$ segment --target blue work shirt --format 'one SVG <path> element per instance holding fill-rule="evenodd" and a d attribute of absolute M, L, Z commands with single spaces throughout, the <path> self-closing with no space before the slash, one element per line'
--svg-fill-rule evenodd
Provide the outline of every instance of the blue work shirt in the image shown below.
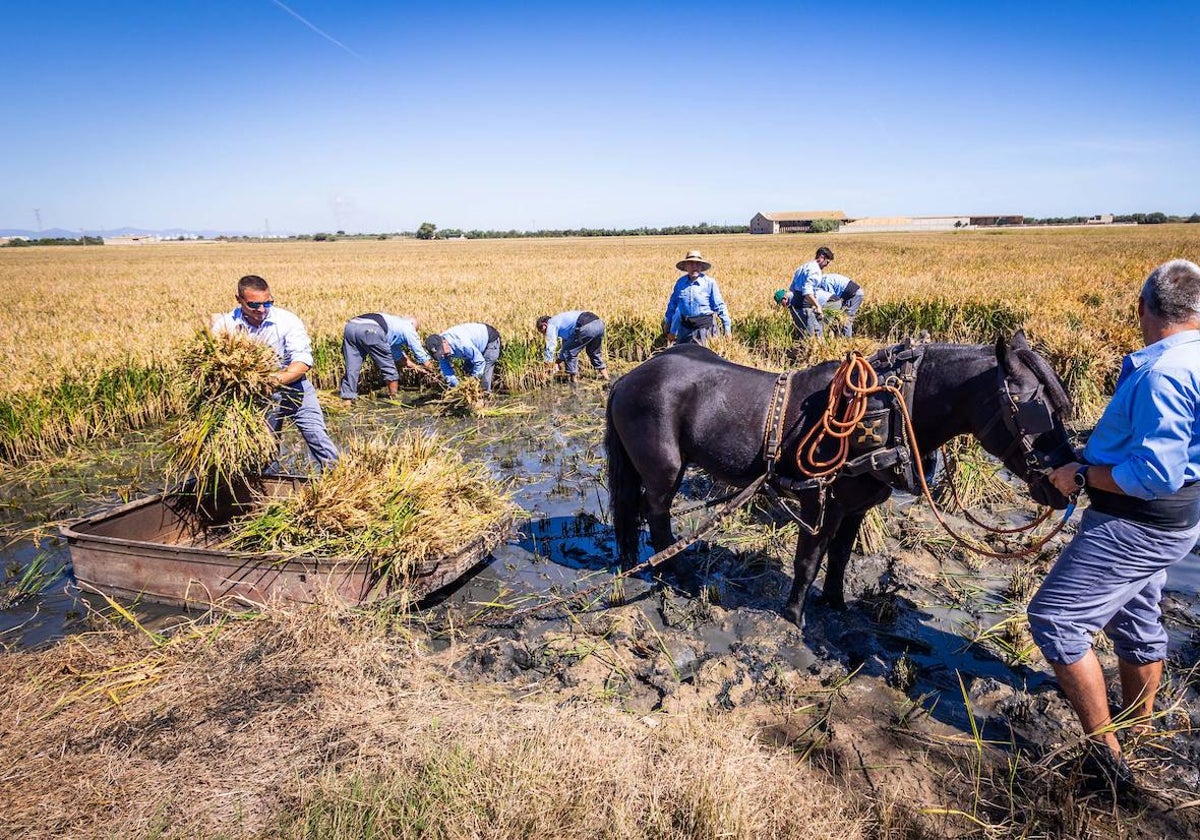
<path fill-rule="evenodd" d="M 431 360 L 424 348 L 418 335 L 413 320 L 385 313 L 377 313 L 383 318 L 388 330 L 386 339 L 391 349 L 393 357 L 398 361 L 402 359 L 405 346 L 412 352 L 418 363 L 424 364 Z"/>
<path fill-rule="evenodd" d="M 800 266 L 795 272 L 789 289 L 793 296 L 793 304 L 797 303 L 794 296 L 798 295 L 802 298 L 807 295 L 815 296 L 815 291 L 819 288 L 824 288 L 820 284 L 823 277 L 823 272 L 818 262 L 814 259 Z"/>
<path fill-rule="evenodd" d="M 487 325 L 480 323 L 463 323 L 450 328 L 441 333 L 442 338 L 448 343 L 451 349 L 451 356 L 439 360 L 440 369 L 451 387 L 457 386 L 459 382 L 451 363 L 451 358 L 463 359 L 466 363 L 468 374 L 478 378 L 482 377 L 485 366 L 484 352 L 489 342 Z"/>
<path fill-rule="evenodd" d="M 1167 337 L 1125 357 L 1114 395 L 1096 426 L 1083 452 L 1083 458 L 1088 464 L 1111 465 L 1114 482 L 1128 495 L 1144 499 L 1155 499 L 1173 494 L 1185 484 L 1200 480 L 1200 331 L 1188 330 Z"/>
<path fill-rule="evenodd" d="M 553 316 L 547 321 L 545 334 L 546 344 L 544 358 L 547 363 L 554 363 L 560 339 L 565 343 L 575 334 L 577 321 L 584 311 L 567 311 Z"/>
<path fill-rule="evenodd" d="M 674 335 L 678 335 L 682 317 L 694 317 L 716 314 L 722 322 L 726 333 L 731 332 L 731 320 L 715 279 L 701 272 L 694 280 L 688 275 L 681 276 L 675 284 L 668 302 L 665 316 L 669 332 Z"/>

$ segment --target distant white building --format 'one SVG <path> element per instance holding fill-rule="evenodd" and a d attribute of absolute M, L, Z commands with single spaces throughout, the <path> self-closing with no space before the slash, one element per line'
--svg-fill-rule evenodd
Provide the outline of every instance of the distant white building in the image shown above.
<path fill-rule="evenodd" d="M 1114 214 L 1097 214 L 1087 219 L 1085 223 L 1091 225 L 1104 224 L 1114 224 Z"/>

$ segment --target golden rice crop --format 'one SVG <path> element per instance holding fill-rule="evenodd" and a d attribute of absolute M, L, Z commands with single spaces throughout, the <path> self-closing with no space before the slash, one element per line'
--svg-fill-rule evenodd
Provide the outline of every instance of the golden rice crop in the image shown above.
<path fill-rule="evenodd" d="M 175 361 L 177 349 L 215 311 L 232 308 L 236 278 L 250 270 L 267 278 L 279 304 L 301 316 L 321 353 L 311 377 L 323 388 L 336 382 L 341 329 L 348 318 L 366 311 L 409 311 L 431 332 L 461 322 L 487 319 L 509 340 L 529 338 L 536 315 L 584 307 L 605 317 L 611 356 L 643 359 L 659 340 L 666 298 L 678 273 L 673 265 L 688 248 L 702 248 L 729 304 L 736 336 L 760 354 L 787 340 L 787 317 L 770 297 L 822 243 L 836 250 L 835 270 L 857 280 L 866 292 L 859 333 L 886 341 L 897 330 L 932 327 L 934 340 L 992 341 L 993 331 L 1020 323 L 1065 377 L 1086 418 L 1094 414 L 1118 372 L 1120 357 L 1141 344 L 1133 308 L 1139 285 L 1152 267 L 1173 256 L 1200 260 L 1200 224 L 924 233 L 750 236 L 741 235 L 423 242 L 414 240 L 199 244 L 175 243 L 130 247 L 0 249 L 0 286 L 7 301 L 0 318 L 0 418 L 16 417 L 11 452 L 23 452 L 33 431 L 23 427 L 24 404 L 9 403 L 16 395 L 41 394 L 82 369 L 101 372 L 137 365 L 161 366 Z M 165 316 L 139 319 L 135 329 L 126 328 L 132 302 L 153 300 Z M 42 426 L 78 427 L 51 416 Z M 490 289 L 484 312 L 479 288 Z"/>
<path fill-rule="evenodd" d="M 447 556 L 478 537 L 503 526 L 513 509 L 506 495 L 483 466 L 465 461 L 458 453 L 442 445 L 435 436 L 410 430 L 395 438 L 382 437 L 349 442 L 335 467 L 315 477 L 290 497 L 265 499 L 254 514 L 235 524 L 227 547 L 244 551 L 279 553 L 289 557 L 347 558 L 369 563 L 372 571 L 399 586 L 414 567 L 429 560 Z"/>
<path fill-rule="evenodd" d="M 274 384 L 270 376 L 278 371 L 277 357 L 270 347 L 241 333 L 200 330 L 181 356 L 181 363 L 188 372 L 186 410 L 168 444 L 166 474 L 168 484 L 194 477 L 196 496 L 202 498 L 214 494 L 245 476 L 259 472 L 274 459 L 278 444 L 266 421 Z"/>

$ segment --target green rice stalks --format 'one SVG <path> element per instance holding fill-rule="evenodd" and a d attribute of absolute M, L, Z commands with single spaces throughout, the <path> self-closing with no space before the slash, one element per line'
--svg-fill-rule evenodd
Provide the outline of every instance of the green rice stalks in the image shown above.
<path fill-rule="evenodd" d="M 442 446 L 436 437 L 411 430 L 394 439 L 386 438 L 353 441 L 345 448 L 336 467 L 312 479 L 291 497 L 265 499 L 257 513 L 235 523 L 226 547 L 240 551 L 277 553 L 290 558 L 342 558 L 368 564 L 371 571 L 387 581 L 393 591 L 424 563 L 450 555 L 481 536 L 503 527 L 511 514 L 512 503 L 482 465 L 467 462 L 456 452 Z"/>
<path fill-rule="evenodd" d="M 168 443 L 168 456 L 165 472 L 169 485 L 192 477 L 196 481 L 195 492 L 198 499 L 216 495 L 224 488 L 230 488 L 249 475 L 256 474 L 276 456 L 278 444 L 267 423 L 271 394 L 275 386 L 272 377 L 279 370 L 276 355 L 270 347 L 243 334 L 230 332 L 213 333 L 203 329 L 181 356 L 182 369 L 190 374 L 186 397 L 186 413 Z"/>

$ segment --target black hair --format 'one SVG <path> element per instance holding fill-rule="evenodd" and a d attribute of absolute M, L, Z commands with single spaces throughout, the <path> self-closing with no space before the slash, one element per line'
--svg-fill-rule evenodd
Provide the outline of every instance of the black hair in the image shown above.
<path fill-rule="evenodd" d="M 824 257 L 830 261 L 834 260 L 834 255 L 831 249 L 823 246 L 816 250 L 816 258 Z"/>
<path fill-rule="evenodd" d="M 540 315 L 536 320 L 536 327 L 539 331 L 547 324 L 551 317 L 546 315 Z"/>
<path fill-rule="evenodd" d="M 244 296 L 244 292 L 251 289 L 257 291 L 266 292 L 270 291 L 267 281 L 258 275 L 245 275 L 239 279 L 237 287 L 237 294 L 239 298 Z"/>

